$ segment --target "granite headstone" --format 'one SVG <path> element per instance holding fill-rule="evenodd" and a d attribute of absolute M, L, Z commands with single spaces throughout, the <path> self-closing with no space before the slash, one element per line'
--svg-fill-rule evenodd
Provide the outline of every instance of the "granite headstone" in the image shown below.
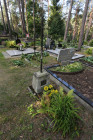
<path fill-rule="evenodd" d="M 58 62 L 59 62 L 63 65 L 69 64 L 69 63 L 74 55 L 75 51 L 74 48 L 67 48 L 65 49 L 61 49 L 58 55 L 58 59 L 57 57 Z"/>

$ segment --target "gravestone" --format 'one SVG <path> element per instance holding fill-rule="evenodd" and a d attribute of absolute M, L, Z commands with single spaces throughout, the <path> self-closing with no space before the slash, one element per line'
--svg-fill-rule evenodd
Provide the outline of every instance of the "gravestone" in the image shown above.
<path fill-rule="evenodd" d="M 46 86 L 50 84 L 50 78 L 49 73 L 48 73 L 45 71 L 44 70 L 41 74 L 40 70 L 39 72 L 35 72 L 33 76 L 32 82 L 32 86 L 35 92 L 37 93 L 41 93 L 43 90 L 45 85 Z"/>
<path fill-rule="evenodd" d="M 71 60 L 74 55 L 75 51 L 74 48 L 67 48 L 65 49 L 61 49 L 58 55 L 58 59 L 57 57 L 58 62 L 59 62 L 63 65 L 69 64 Z"/>

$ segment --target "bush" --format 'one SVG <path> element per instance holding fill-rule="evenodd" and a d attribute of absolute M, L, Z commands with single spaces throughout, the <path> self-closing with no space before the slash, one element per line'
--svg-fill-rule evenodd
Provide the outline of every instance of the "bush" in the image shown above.
<path fill-rule="evenodd" d="M 84 40 L 84 45 L 88 45 L 88 41 Z"/>
<path fill-rule="evenodd" d="M 93 47 L 93 39 L 89 42 L 89 46 Z"/>
<path fill-rule="evenodd" d="M 70 90 L 66 95 L 63 91 L 63 90 L 62 86 L 59 91 L 55 89 L 53 89 L 55 88 L 51 85 L 44 87 L 44 91 L 42 96 L 41 101 L 39 104 L 40 105 L 37 110 L 37 107 L 36 109 L 36 113 L 33 107 L 32 109 L 32 105 L 31 108 L 31 115 L 33 115 L 33 116 L 39 113 L 48 113 L 49 116 L 52 117 L 53 129 L 55 131 L 60 131 L 61 129 L 62 133 L 62 136 L 66 136 L 66 134 L 79 135 L 79 123 L 81 119 L 79 115 L 78 116 L 79 112 L 79 109 L 75 107 L 74 99 L 73 94 L 73 90 Z M 30 109 L 29 110 L 30 112 Z"/>
<path fill-rule="evenodd" d="M 26 43 L 22 41 L 21 43 L 23 48 L 26 48 L 27 46 L 27 44 Z"/>
<path fill-rule="evenodd" d="M 15 47 L 16 46 L 16 42 L 14 40 L 12 41 L 6 41 L 6 46 L 9 47 Z"/>
<path fill-rule="evenodd" d="M 85 51 L 87 54 L 91 54 L 92 56 L 93 47 L 92 47 L 90 48 L 89 48 Z"/>
<path fill-rule="evenodd" d="M 30 48 L 32 46 L 34 46 L 34 42 L 30 42 L 29 44 Z"/>
<path fill-rule="evenodd" d="M 63 41 L 62 44 L 62 48 L 64 48 L 62 49 L 67 48 L 67 42 Z"/>

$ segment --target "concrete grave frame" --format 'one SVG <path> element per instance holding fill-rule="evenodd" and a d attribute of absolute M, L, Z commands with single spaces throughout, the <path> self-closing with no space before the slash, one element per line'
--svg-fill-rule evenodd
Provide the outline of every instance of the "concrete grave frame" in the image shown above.
<path fill-rule="evenodd" d="M 90 111 L 93 112 L 93 102 L 89 99 L 83 95 L 81 94 L 83 93 L 78 92 L 75 88 L 70 85 L 59 77 L 50 70 L 49 69 L 54 67 L 58 67 L 60 65 L 58 64 L 56 65 L 45 67 L 45 69 L 50 75 L 50 79 L 56 83 L 58 85 L 63 87 L 66 92 L 68 92 L 68 91 L 73 89 L 74 90 L 74 94 L 73 94 L 78 101 L 86 108 Z"/>

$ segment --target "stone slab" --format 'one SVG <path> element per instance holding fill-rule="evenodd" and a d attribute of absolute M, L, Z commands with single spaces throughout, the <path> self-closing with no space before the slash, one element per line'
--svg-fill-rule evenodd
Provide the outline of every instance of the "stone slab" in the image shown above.
<path fill-rule="evenodd" d="M 81 54 L 75 53 L 73 57 L 72 56 L 72 60 L 78 59 L 84 57 L 85 57 L 85 56 Z"/>
<path fill-rule="evenodd" d="M 23 51 L 17 50 L 8 50 L 5 52 L 9 54 L 8 55 L 12 57 L 15 56 L 19 56 L 23 54 L 29 54 L 34 53 L 34 51 L 33 49 L 32 48 L 28 48 Z M 35 51 L 36 52 L 37 52 L 39 51 Z"/>
<path fill-rule="evenodd" d="M 57 57 L 61 49 L 56 48 L 55 50 L 47 50 L 47 53 L 48 51 L 51 55 L 52 53 L 52 56 Z M 75 53 L 73 57 L 72 56 L 72 60 L 78 59 L 84 57 L 84 55 L 76 53 Z"/>
<path fill-rule="evenodd" d="M 47 52 L 56 54 L 57 55 L 58 55 L 61 49 L 56 48 L 55 50 L 47 50 Z"/>

